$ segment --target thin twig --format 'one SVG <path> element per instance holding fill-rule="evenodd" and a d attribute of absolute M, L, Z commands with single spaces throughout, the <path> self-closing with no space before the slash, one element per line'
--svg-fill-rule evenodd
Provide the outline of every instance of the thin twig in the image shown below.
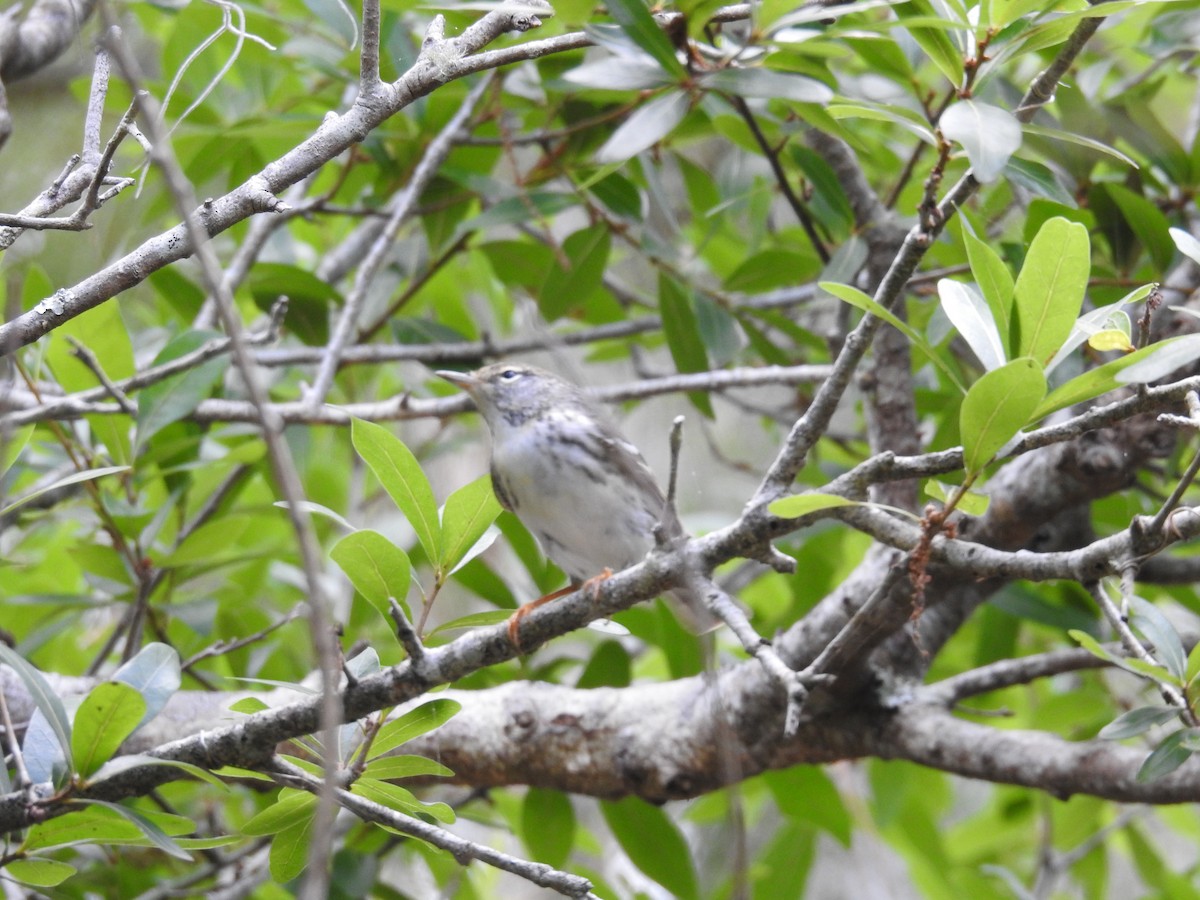
<path fill-rule="evenodd" d="M 474 859 L 515 875 L 541 887 L 548 888 L 566 896 L 594 898 L 589 881 L 543 864 L 521 859 L 466 839 L 338 787 L 332 787 L 332 793 L 337 803 L 364 821 L 377 823 L 417 838 L 451 853 L 455 860 L 464 865 Z M 277 756 L 271 763 L 280 782 L 322 795 L 327 788 L 302 769 Z"/>
<path fill-rule="evenodd" d="M 480 98 L 488 87 L 489 79 L 483 78 L 471 89 L 453 117 L 431 142 L 408 183 L 397 199 L 387 223 L 357 271 L 353 288 L 345 301 L 334 331 L 327 345 L 319 368 L 312 385 L 305 397 L 305 402 L 311 410 L 323 404 L 331 387 L 344 348 L 350 343 L 369 289 L 389 252 L 402 224 L 407 220 L 419 197 L 451 151 Z"/>

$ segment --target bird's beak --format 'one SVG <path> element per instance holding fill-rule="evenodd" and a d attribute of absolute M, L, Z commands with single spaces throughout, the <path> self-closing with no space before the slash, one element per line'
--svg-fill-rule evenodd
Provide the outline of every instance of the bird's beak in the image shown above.
<path fill-rule="evenodd" d="M 473 373 L 466 373 L 448 370 L 439 370 L 434 373 L 440 377 L 461 388 L 469 392 L 471 389 L 479 386 L 479 382 Z"/>

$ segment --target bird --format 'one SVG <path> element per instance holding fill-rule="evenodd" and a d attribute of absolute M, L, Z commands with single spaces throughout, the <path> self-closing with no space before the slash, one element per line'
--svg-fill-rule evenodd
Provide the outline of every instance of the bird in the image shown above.
<path fill-rule="evenodd" d="M 440 370 L 435 374 L 464 390 L 473 400 L 491 435 L 490 473 L 495 494 L 502 507 L 514 513 L 538 541 L 545 554 L 563 570 L 572 584 L 521 607 L 509 622 L 508 634 L 513 645 L 519 647 L 519 624 L 524 615 L 541 604 L 605 578 L 642 560 L 657 545 L 653 530 L 661 523 L 664 539 L 681 538 L 685 532 L 638 448 L 623 436 L 603 409 L 577 385 L 536 366 L 501 361 L 468 373 Z M 678 588 L 671 592 L 684 624 L 697 633 L 709 632 L 721 623 L 694 592 Z"/>

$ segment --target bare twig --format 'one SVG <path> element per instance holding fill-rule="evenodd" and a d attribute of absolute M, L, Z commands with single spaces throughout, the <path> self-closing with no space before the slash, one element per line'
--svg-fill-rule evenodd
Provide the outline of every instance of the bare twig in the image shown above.
<path fill-rule="evenodd" d="M 368 291 L 383 264 L 402 225 L 408 218 L 418 199 L 453 148 L 481 96 L 487 88 L 489 79 L 481 79 L 468 93 L 457 112 L 429 145 L 407 184 L 394 203 L 387 223 L 358 269 L 353 288 L 346 298 L 333 333 L 324 351 L 321 363 L 313 383 L 303 401 L 314 410 L 323 403 L 332 384 L 343 350 L 351 342 Z"/>
<path fill-rule="evenodd" d="M 477 860 L 569 897 L 593 897 L 590 882 L 543 864 L 520 859 L 463 838 L 338 787 L 331 789 L 337 803 L 363 820 L 380 824 L 404 834 L 408 834 L 449 852 L 461 865 Z M 326 789 L 309 774 L 281 757 L 276 757 L 272 764 L 277 776 L 282 783 L 320 794 Z"/>

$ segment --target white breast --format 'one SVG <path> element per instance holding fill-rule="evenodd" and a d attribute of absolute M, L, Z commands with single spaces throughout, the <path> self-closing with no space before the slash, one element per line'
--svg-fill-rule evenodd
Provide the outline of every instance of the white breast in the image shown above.
<path fill-rule="evenodd" d="M 532 423 L 506 427 L 503 435 L 493 435 L 493 466 L 499 474 L 517 516 L 538 539 L 547 555 L 574 580 L 584 580 L 609 568 L 616 572 L 641 560 L 653 545 L 652 530 L 659 512 L 647 510 L 634 492 L 614 487 L 614 479 L 603 474 L 596 458 L 570 440 L 585 423 L 561 421 L 567 440 L 551 445 L 539 438 Z"/>

